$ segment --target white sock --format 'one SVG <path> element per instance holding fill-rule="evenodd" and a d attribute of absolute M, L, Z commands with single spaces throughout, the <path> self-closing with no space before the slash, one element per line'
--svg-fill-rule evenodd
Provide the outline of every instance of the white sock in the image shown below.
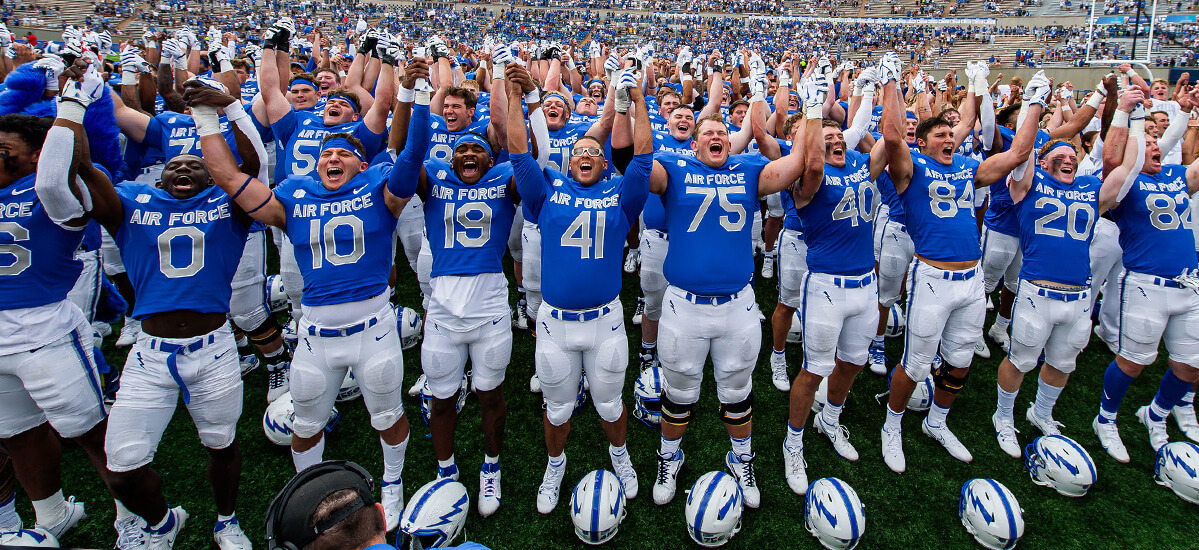
<path fill-rule="evenodd" d="M 15 501 L 15 492 L 12 497 L 5 502 L 0 504 L 0 525 L 8 526 L 13 525 L 21 525 L 22 523 L 20 518 L 16 510 Z"/>
<path fill-rule="evenodd" d="M 449 459 L 445 460 L 438 460 L 438 464 L 439 468 L 447 468 L 455 464 L 455 459 L 453 455 Z"/>
<path fill-rule="evenodd" d="M 1186 393 L 1176 406 L 1177 407 L 1189 407 L 1193 406 L 1196 393 L 1197 392 L 1191 391 Z"/>
<path fill-rule="evenodd" d="M 249 339 L 244 335 L 242 335 L 235 339 L 235 343 L 238 348 L 244 348 L 249 346 Z"/>
<path fill-rule="evenodd" d="M 557 456 L 549 456 L 549 466 L 553 468 L 558 469 L 564 467 L 566 460 L 565 454 L 564 452 Z"/>
<path fill-rule="evenodd" d="M 396 445 L 391 445 L 387 443 L 380 437 L 380 443 L 382 448 L 384 461 L 384 473 L 383 480 L 390 483 L 402 478 L 402 474 L 404 466 L 407 445 L 409 441 L 408 437 Z"/>
<path fill-rule="evenodd" d="M 995 320 L 995 325 L 1002 328 L 1005 332 L 1011 323 L 1010 319 L 1005 317 L 1000 314 L 997 314 Z"/>
<path fill-rule="evenodd" d="M 498 456 L 493 457 L 485 454 L 484 459 L 484 464 L 498 464 L 499 460 Z"/>
<path fill-rule="evenodd" d="M 843 408 L 843 404 L 834 404 L 830 402 L 826 402 L 821 414 L 826 425 L 833 426 L 839 425 L 839 418 Z"/>
<path fill-rule="evenodd" d="M 1014 419 L 1014 406 L 1016 398 L 1019 392 L 1007 392 L 1002 387 L 997 384 L 997 391 L 998 397 L 997 410 L 998 416 L 1003 418 Z"/>
<path fill-rule="evenodd" d="M 1052 418 L 1052 412 L 1057 400 L 1064 388 L 1052 386 L 1043 380 L 1038 379 L 1038 389 L 1034 405 L 1034 414 L 1039 417 L 1044 419 L 1048 419 Z"/>
<path fill-rule="evenodd" d="M 892 411 L 888 405 L 887 408 L 887 417 L 884 425 L 884 429 L 891 432 L 898 432 L 902 430 L 902 420 L 904 413 L 902 410 L 898 412 Z"/>
<path fill-rule="evenodd" d="M 310 466 L 320 463 L 323 458 L 323 452 L 325 445 L 325 439 L 323 436 L 314 447 L 302 452 L 292 451 L 293 464 L 294 464 L 297 472 L 301 471 Z"/>
<path fill-rule="evenodd" d="M 675 456 L 679 450 L 681 445 L 681 438 L 669 439 L 662 435 L 660 443 L 660 455 Z"/>
<path fill-rule="evenodd" d="M 237 516 L 235 512 L 233 514 L 227 515 L 222 515 L 218 513 L 217 520 L 218 523 L 228 521 L 233 519 Z"/>
<path fill-rule="evenodd" d="M 748 436 L 744 438 L 740 438 L 730 437 L 732 450 L 738 457 L 751 454 L 752 450 L 751 441 L 752 436 Z"/>
<path fill-rule="evenodd" d="M 787 433 L 784 442 L 784 447 L 790 450 L 799 450 L 803 449 L 803 428 L 795 429 L 788 421 L 787 426 Z"/>
<path fill-rule="evenodd" d="M 69 513 L 69 509 L 61 489 L 46 499 L 32 501 L 32 505 L 34 509 L 36 518 L 36 523 L 42 526 L 51 527 L 55 526 L 64 520 Z"/>
<path fill-rule="evenodd" d="M 130 517 L 135 516 L 121 501 L 114 499 L 116 520 L 119 521 L 126 519 Z"/>
<path fill-rule="evenodd" d="M 627 445 L 622 445 L 618 447 L 610 444 L 609 449 L 610 456 L 617 458 L 627 455 Z"/>
<path fill-rule="evenodd" d="M 946 422 L 946 418 L 949 411 L 948 407 L 942 407 L 934 402 L 931 405 L 927 419 L 928 426 L 934 428 L 943 427 Z"/>

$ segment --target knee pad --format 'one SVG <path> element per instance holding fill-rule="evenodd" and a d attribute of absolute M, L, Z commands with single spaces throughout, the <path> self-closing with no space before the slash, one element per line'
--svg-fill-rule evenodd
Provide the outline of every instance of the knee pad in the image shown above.
<path fill-rule="evenodd" d="M 729 404 L 721 403 L 720 408 L 722 419 L 728 425 L 740 426 L 749 423 L 752 418 L 752 413 L 753 397 L 752 394 L 745 399 L 739 402 Z"/>
<path fill-rule="evenodd" d="M 203 446 L 210 449 L 223 449 L 232 444 L 236 436 L 236 421 L 225 428 L 214 426 L 207 427 L 198 431 L 200 441 Z"/>
<path fill-rule="evenodd" d="M 691 421 L 693 413 L 694 404 L 680 404 L 672 402 L 664 393 L 661 398 L 661 420 L 665 423 L 678 426 L 685 426 Z"/>
<path fill-rule="evenodd" d="M 281 328 L 278 322 L 272 317 L 266 315 L 266 318 L 256 325 L 247 325 L 258 327 L 253 329 L 245 330 L 244 331 L 251 342 L 260 347 L 280 336 L 281 332 Z M 235 319 L 235 323 L 239 326 L 248 326 L 239 324 Z"/>
<path fill-rule="evenodd" d="M 154 452 L 153 446 L 147 441 L 132 441 L 117 445 L 105 445 L 107 468 L 114 472 L 128 472 L 149 464 L 152 460 Z"/>
<path fill-rule="evenodd" d="M 265 324 L 269 317 L 269 312 L 263 303 L 258 303 L 247 311 L 231 312 L 231 318 L 234 324 L 240 327 L 250 327 L 259 326 Z"/>
<path fill-rule="evenodd" d="M 616 399 L 604 402 L 594 401 L 594 405 L 597 412 L 603 421 L 611 423 L 617 421 L 620 417 L 624 410 L 624 406 L 622 401 L 619 396 Z"/>
<path fill-rule="evenodd" d="M 551 424 L 555 426 L 561 426 L 565 423 L 570 420 L 573 412 L 574 402 L 563 403 L 552 402 L 548 401 L 544 401 L 546 417 Z"/>
<path fill-rule="evenodd" d="M 969 369 L 957 369 L 943 362 L 933 375 L 935 387 L 954 395 L 958 394 L 964 386 L 969 374 Z M 954 372 L 955 370 L 960 372 L 961 374 Z"/>

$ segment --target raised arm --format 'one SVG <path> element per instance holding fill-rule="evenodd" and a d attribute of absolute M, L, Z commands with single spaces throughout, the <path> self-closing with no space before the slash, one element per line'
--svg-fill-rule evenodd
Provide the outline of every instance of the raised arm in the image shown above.
<path fill-rule="evenodd" d="M 791 185 L 791 193 L 797 209 L 807 206 L 816 194 L 823 181 L 825 164 L 823 154 L 817 154 L 824 150 L 823 123 L 820 110 L 823 110 L 823 97 L 817 98 L 821 100 L 819 104 L 815 104 L 815 100 L 809 102 L 810 88 L 815 85 L 808 83 L 801 90 L 801 95 L 805 100 L 805 125 L 803 137 L 804 145 L 803 149 L 808 152 L 802 162 L 803 168 L 802 173 L 795 185 Z M 816 78 L 823 78 L 819 74 Z"/>
<path fill-rule="evenodd" d="M 1145 97 L 1140 87 L 1130 86 L 1120 98 L 1117 113 L 1125 113 L 1121 118 L 1134 117 L 1127 125 L 1114 126 L 1109 133 L 1109 149 L 1112 141 L 1126 144 L 1127 150 L 1122 153 L 1122 162 L 1105 175 L 1103 184 L 1100 190 L 1099 203 L 1100 213 L 1116 207 L 1125 197 L 1139 174 L 1143 165 L 1145 150 L 1144 110 L 1140 103 Z M 1188 180 L 1190 180 L 1190 169 L 1188 169 Z M 1131 115 L 1135 110 L 1137 115 Z"/>
<path fill-rule="evenodd" d="M 286 30 L 280 28 L 276 25 L 268 29 L 263 36 L 263 54 L 259 71 L 259 87 L 266 110 L 268 125 L 277 122 L 291 111 L 291 107 L 283 91 L 286 87 L 286 80 L 284 75 L 288 69 L 287 56 L 287 47 L 289 36 Z M 283 57 L 282 66 L 279 57 Z M 284 51 L 278 51 L 281 46 Z"/>
<path fill-rule="evenodd" d="M 58 100 L 57 117 L 41 148 L 35 182 L 35 191 L 47 214 L 56 224 L 69 228 L 83 228 L 87 223 L 89 214 L 100 222 L 114 234 L 120 225 L 123 210 L 111 182 L 104 173 L 92 165 L 85 131 L 82 124 L 88 105 L 100 97 L 104 85 L 101 79 L 93 74 L 84 77 L 83 82 L 71 80 L 63 86 Z M 90 188 L 93 184 L 96 188 L 94 193 Z"/>
<path fill-rule="evenodd" d="M 821 134 L 822 115 L 825 98 L 828 92 L 827 81 L 818 75 L 815 80 L 809 80 L 799 87 L 806 120 L 805 135 L 806 147 L 793 147 L 791 154 L 770 162 L 763 170 L 760 177 L 758 192 L 760 198 L 795 186 L 798 181 L 801 187 L 793 191 L 797 200 L 803 199 L 809 202 L 815 191 L 815 187 L 819 182 L 808 179 L 808 174 L 817 174 L 823 179 L 824 158 L 818 151 L 823 151 L 823 144 L 812 145 L 814 139 L 821 143 L 824 138 L 809 135 L 815 127 L 815 134 Z M 804 151 L 809 155 L 805 159 Z"/>
<path fill-rule="evenodd" d="M 1052 91 L 1051 85 L 1042 72 L 1038 72 L 1029 82 L 1024 90 L 1022 112 L 1024 119 L 1018 123 L 1018 129 L 1009 150 L 987 158 L 979 167 L 975 175 L 975 185 L 979 187 L 990 185 L 1010 175 L 1017 180 L 1023 179 L 1025 170 L 1029 169 L 1028 163 L 1036 140 L 1037 123 Z"/>
<path fill-rule="evenodd" d="M 427 79 L 429 68 L 422 58 L 412 58 L 406 70 L 397 97 L 401 109 L 410 108 L 412 113 L 404 149 L 400 152 L 389 178 L 387 186 L 389 193 L 400 198 L 409 198 L 418 192 L 424 196 L 425 176 L 423 169 L 423 162 L 428 150 L 432 131 L 429 106 L 431 95 L 427 88 L 419 91 L 415 90 L 418 79 Z"/>
<path fill-rule="evenodd" d="M 910 182 L 913 171 L 913 167 L 910 150 L 904 138 L 906 131 L 906 113 L 897 88 L 900 67 L 898 57 L 893 53 L 888 53 L 884 57 L 880 66 L 880 80 L 883 84 L 883 111 L 880 123 L 883 129 L 883 140 L 887 153 L 889 174 L 895 186 L 897 193 L 902 193 Z"/>

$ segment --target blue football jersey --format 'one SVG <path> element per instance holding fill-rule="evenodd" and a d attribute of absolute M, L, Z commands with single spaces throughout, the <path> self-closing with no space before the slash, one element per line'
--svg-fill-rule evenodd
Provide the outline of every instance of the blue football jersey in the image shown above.
<path fill-rule="evenodd" d="M 1111 213 L 1120 230 L 1119 240 L 1123 253 L 1124 267 L 1130 271 L 1170 278 L 1180 275 L 1184 271 L 1196 270 L 1195 240 L 1191 227 L 1190 198 L 1186 177 L 1186 165 L 1163 165 L 1161 171 L 1154 175 L 1140 173 L 1127 195 Z"/>
<path fill-rule="evenodd" d="M 903 203 L 900 199 L 893 182 L 888 172 L 885 169 L 880 175 L 876 182 L 877 187 L 883 200 L 888 206 L 888 219 L 903 225 L 906 225 L 906 219 L 904 215 Z"/>
<path fill-rule="evenodd" d="M 57 225 L 47 216 L 35 190 L 35 174 L 30 174 L 0 189 L 0 309 L 20 309 L 61 302 L 73 287 L 82 270 L 83 263 L 73 258 L 84 236 L 83 228 L 72 230 Z"/>
<path fill-rule="evenodd" d="M 754 269 L 751 229 L 753 212 L 759 207 L 758 178 L 768 161 L 760 155 L 751 154 L 730 156 L 724 165 L 718 168 L 711 168 L 694 157 L 658 151 L 654 158 L 667 172 L 668 184 L 662 200 L 666 213 L 670 245 L 664 264 L 664 275 L 672 285 L 699 295 L 727 295 L 738 291 L 750 282 Z"/>
<path fill-rule="evenodd" d="M 985 214 L 983 223 L 989 230 L 1012 236 L 1019 236 L 1020 228 L 1015 216 L 1014 205 L 1007 187 L 1003 180 L 991 186 L 990 200 L 988 208 Z M 999 129 L 1002 141 L 1002 151 L 1008 151 L 1015 136 L 1015 131 L 1001 125 Z M 1035 141 L 1034 150 L 1039 151 L 1041 147 L 1050 140 L 1050 134 L 1043 130 L 1038 130 Z"/>
<path fill-rule="evenodd" d="M 231 284 L 242 254 L 248 233 L 247 227 L 235 217 L 229 195 L 214 185 L 186 200 L 176 199 L 160 188 L 143 182 L 127 181 L 116 187 L 124 210 L 124 218 L 114 238 L 135 291 L 134 317 L 139 320 L 163 312 L 185 310 L 203 313 L 227 313 L 232 292 Z"/>
<path fill-rule="evenodd" d="M 658 194 L 650 193 L 643 207 L 643 221 L 645 228 L 664 232 L 668 232 L 665 210 L 662 203 L 662 199 Z M 682 155 L 694 157 L 696 153 L 690 147 L 691 140 L 680 142 L 668 134 L 654 132 L 654 147 L 655 151 L 673 152 Z"/>
<path fill-rule="evenodd" d="M 572 146 L 579 138 L 585 135 L 590 128 L 590 124 L 569 122 L 558 130 L 549 130 L 549 138 L 548 151 L 549 157 L 547 166 L 559 172 L 568 172 Z"/>
<path fill-rule="evenodd" d="M 692 142 L 692 138 L 688 137 L 688 139 L 680 141 L 676 139 L 667 132 L 654 132 L 653 137 L 654 151 L 665 151 L 694 157 L 696 153 L 691 148 Z"/>
<path fill-rule="evenodd" d="M 385 203 L 385 188 L 392 169 L 391 163 L 369 167 L 336 190 L 329 190 L 316 178 L 309 176 L 291 176 L 276 187 L 274 194 L 286 209 L 286 233 L 291 242 L 304 283 L 303 306 L 333 305 L 364 300 L 386 292 L 394 258 L 393 235 L 398 220 Z"/>
<path fill-rule="evenodd" d="M 459 136 L 468 133 L 475 133 L 486 138 L 489 121 L 477 121 L 469 124 L 461 130 L 456 132 L 448 130 L 445 119 L 438 115 L 430 115 L 432 132 L 426 155 L 426 160 L 437 160 L 450 164 L 453 151 L 453 144 Z"/>
<path fill-rule="evenodd" d="M 555 307 L 574 310 L 594 308 L 610 302 L 618 296 L 621 288 L 624 239 L 639 215 L 648 192 L 649 173 L 652 168 L 652 154 L 634 155 L 624 175 L 585 186 L 552 168 L 540 169 L 530 154 L 512 156 L 513 169 L 523 202 L 541 229 L 542 291 L 545 301 Z"/>
<path fill-rule="evenodd" d="M 974 179 L 979 162 L 955 154 L 951 165 L 945 165 L 917 151 L 912 150 L 913 174 L 908 187 L 898 195 L 902 201 L 906 224 L 917 254 L 928 260 L 952 262 L 977 260 L 981 258 L 980 237 L 976 222 L 973 200 L 975 189 Z"/>
<path fill-rule="evenodd" d="M 510 188 L 513 175 L 512 165 L 507 162 L 493 165 L 479 181 L 472 185 L 465 184 L 457 176 L 449 163 L 432 158 L 423 163 L 429 189 L 423 205 L 426 223 L 426 233 L 433 257 L 431 276 L 435 277 L 448 275 L 465 276 L 487 273 L 503 273 L 502 260 L 515 215 L 516 208 Z"/>
<path fill-rule="evenodd" d="M 364 154 L 365 158 L 373 158 L 385 144 L 386 135 L 373 133 L 361 119 L 336 126 L 325 126 L 321 113 L 312 111 L 298 112 L 293 110 L 270 126 L 281 149 L 276 167 L 276 181 L 281 181 L 289 176 L 296 175 L 301 176 L 314 175 L 320 154 L 322 141 L 327 135 L 335 133 L 347 133 L 359 139 L 365 148 Z"/>
<path fill-rule="evenodd" d="M 839 275 L 859 275 L 871 271 L 874 266 L 873 241 L 873 221 L 881 202 L 881 196 L 870 176 L 869 155 L 853 151 L 845 151 L 846 162 L 843 168 L 825 164 L 823 181 L 811 202 L 797 211 L 808 247 L 807 264 L 812 272 Z"/>
<path fill-rule="evenodd" d="M 1089 249 L 1097 216 L 1099 191 L 1103 181 L 1091 176 L 1076 176 L 1072 184 L 1060 182 L 1038 167 L 1034 167 L 1035 171 L 1031 188 L 1023 199 L 1014 206 L 1020 229 L 1020 241 L 1023 257 L 1020 278 L 1031 281 L 1043 280 L 1072 285 L 1088 285 L 1091 277 Z"/>
<path fill-rule="evenodd" d="M 258 80 L 252 78 L 240 85 L 240 92 L 242 100 L 249 102 L 260 92 Z"/>
<path fill-rule="evenodd" d="M 176 156 L 184 154 L 201 155 L 197 130 L 191 115 L 169 112 L 152 117 L 147 125 L 144 142 L 149 150 L 160 150 L 163 161 L 168 161 Z M 220 115 L 220 129 L 236 160 L 240 163 L 234 133 L 225 115 Z"/>

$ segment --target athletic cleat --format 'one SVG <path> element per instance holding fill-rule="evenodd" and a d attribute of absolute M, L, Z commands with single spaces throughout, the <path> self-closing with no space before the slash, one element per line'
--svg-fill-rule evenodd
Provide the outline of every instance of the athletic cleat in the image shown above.
<path fill-rule="evenodd" d="M 176 538 L 184 526 L 189 516 L 185 510 L 181 507 L 176 507 L 169 510 L 165 525 L 161 530 L 145 529 L 149 536 L 149 541 L 147 544 L 147 550 L 168 550 L 173 548 Z"/>
<path fill-rule="evenodd" d="M 541 383 L 537 375 L 535 374 L 529 379 L 529 388 L 530 392 L 535 393 L 541 393 L 542 391 Z"/>
<path fill-rule="evenodd" d="M 789 450 L 784 443 L 783 450 L 784 468 L 786 481 L 790 489 L 796 494 L 802 496 L 806 494 L 808 483 L 808 479 L 806 473 L 807 464 L 803 454 L 803 447 L 796 450 Z"/>
<path fill-rule="evenodd" d="M 878 376 L 887 376 L 887 365 L 885 353 L 885 344 L 881 341 L 872 341 L 870 348 L 869 371 Z"/>
<path fill-rule="evenodd" d="M 1014 423 L 1012 418 L 1004 417 L 1000 417 L 997 411 L 992 417 L 992 422 L 995 429 L 997 440 L 1001 449 L 1014 458 L 1020 458 L 1022 453 L 1016 433 L 1019 431 L 1014 428 Z"/>
<path fill-rule="evenodd" d="M 407 394 L 411 397 L 414 397 L 420 394 L 420 392 L 426 380 L 426 376 L 422 372 L 418 377 L 413 385 L 407 390 Z"/>
<path fill-rule="evenodd" d="M 986 335 L 993 341 L 1006 353 L 1010 351 L 1010 337 L 1006 329 L 1000 329 L 999 324 L 997 323 L 991 326 Z"/>
<path fill-rule="evenodd" d="M 1128 463 L 1130 459 L 1126 449 L 1122 442 L 1119 434 L 1117 425 L 1115 421 L 1105 423 L 1100 421 L 1100 417 L 1096 416 L 1092 424 L 1093 429 L 1098 437 L 1101 445 L 1111 457 L 1122 463 Z"/>
<path fill-rule="evenodd" d="M 133 345 L 136 341 L 140 332 L 140 322 L 130 317 L 126 317 L 118 338 L 114 345 L 117 347 L 128 347 Z"/>
<path fill-rule="evenodd" d="M 627 452 L 619 457 L 610 453 L 610 457 L 614 470 L 618 477 L 624 490 L 626 499 L 632 499 L 636 497 L 639 491 L 639 483 L 637 475 L 630 458 Z"/>
<path fill-rule="evenodd" d="M 235 515 L 229 521 L 218 521 L 214 529 L 213 537 L 214 541 L 221 550 L 252 550 L 252 543 L 241 528 Z"/>
<path fill-rule="evenodd" d="M 849 461 L 857 461 L 859 458 L 859 454 L 849 440 L 849 432 L 844 426 L 839 424 L 833 425 L 825 424 L 823 414 L 816 414 L 813 422 L 814 426 L 818 432 L 824 435 L 830 440 L 837 455 Z"/>
<path fill-rule="evenodd" d="M 381 503 L 383 507 L 386 530 L 388 532 L 394 531 L 398 526 L 405 505 L 404 501 L 403 482 L 402 476 L 396 480 L 390 482 L 384 479 L 381 483 Z"/>
<path fill-rule="evenodd" d="M 984 340 L 980 340 L 975 344 L 974 354 L 981 358 L 985 359 L 990 358 L 991 354 L 989 348 Z"/>
<path fill-rule="evenodd" d="M 294 350 L 298 342 L 299 336 L 298 321 L 293 318 L 282 327 L 281 334 L 284 343 L 292 350 Z"/>
<path fill-rule="evenodd" d="M 742 491 L 745 505 L 750 508 L 756 508 L 760 507 L 761 496 L 756 481 L 756 475 L 753 463 L 756 455 L 752 453 L 738 455 L 731 450 L 725 456 L 725 465 L 736 480 Z"/>
<path fill-rule="evenodd" d="M 521 330 L 527 330 L 529 327 L 529 320 L 527 310 L 527 300 L 523 294 L 518 301 L 512 317 L 514 328 Z"/>
<path fill-rule="evenodd" d="M 922 425 L 922 431 L 927 435 L 942 444 L 952 457 L 966 463 L 971 463 L 973 458 L 971 454 L 949 429 L 946 425 L 935 427 L 930 426 L 926 418 Z"/>
<path fill-rule="evenodd" d="M 1151 447 L 1156 452 L 1169 442 L 1165 420 L 1159 421 L 1153 421 L 1149 416 L 1149 406 L 1144 406 L 1137 410 L 1136 416 L 1139 421 L 1147 428 Z"/>
<path fill-rule="evenodd" d="M 658 362 L 656 353 L 643 353 L 645 352 L 639 354 L 640 364 L 640 371 L 643 372 L 657 365 Z"/>
<path fill-rule="evenodd" d="M 1172 410 L 1172 416 L 1174 417 L 1179 428 L 1187 438 L 1195 442 L 1199 442 L 1199 422 L 1197 422 L 1195 409 L 1193 405 L 1177 405 Z"/>
<path fill-rule="evenodd" d="M 260 361 L 256 355 L 251 354 L 246 356 L 240 356 L 239 358 L 241 373 L 241 377 L 244 378 L 259 367 Z"/>
<path fill-rule="evenodd" d="M 774 253 L 764 254 L 761 272 L 762 278 L 767 279 L 773 278 L 776 257 Z"/>
<path fill-rule="evenodd" d="M 565 456 L 562 463 L 556 467 L 548 463 L 541 484 L 537 491 L 536 503 L 538 512 L 542 514 L 549 514 L 556 506 L 559 499 L 560 488 L 562 483 L 565 471 Z"/>
<path fill-rule="evenodd" d="M 643 319 L 645 307 L 645 303 L 643 298 L 638 298 L 636 310 L 632 317 L 631 321 L 633 325 L 641 325 Z"/>
<path fill-rule="evenodd" d="M 624 263 L 623 269 L 625 273 L 631 274 L 636 272 L 640 264 L 640 256 L 639 249 L 634 248 L 629 250 Z"/>
<path fill-rule="evenodd" d="M 501 501 L 501 470 L 498 462 L 492 463 L 484 462 L 480 472 L 480 488 L 477 506 L 480 516 L 487 517 L 495 513 L 500 505 Z"/>
<path fill-rule="evenodd" d="M 459 470 L 455 462 L 450 464 L 448 467 L 444 467 L 438 466 L 436 475 L 437 479 L 441 479 L 448 478 L 458 482 L 459 478 Z"/>
<path fill-rule="evenodd" d="M 268 403 L 272 403 L 284 394 L 288 392 L 290 388 L 289 381 L 289 363 L 282 363 L 282 362 L 267 366 L 268 376 L 268 391 L 267 395 Z"/>
<path fill-rule="evenodd" d="M 97 335 L 101 339 L 105 338 L 112 334 L 112 327 L 108 322 L 96 321 L 92 323 L 94 335 Z"/>
<path fill-rule="evenodd" d="M 772 374 L 772 382 L 775 388 L 783 392 L 789 391 L 791 386 L 791 381 L 788 374 L 788 366 L 784 355 L 772 353 L 770 362 Z"/>
<path fill-rule="evenodd" d="M 657 472 L 653 490 L 653 498 L 656 505 L 663 505 L 668 503 L 675 497 L 678 473 L 685 461 L 684 452 L 680 449 L 673 455 L 663 455 L 659 450 Z"/>
<path fill-rule="evenodd" d="M 81 502 L 76 502 L 74 495 L 66 498 L 65 505 L 67 509 L 67 513 L 65 517 L 56 524 L 52 526 L 37 524 L 35 526 L 43 529 L 53 535 L 56 539 L 60 539 L 62 535 L 72 528 L 87 516 L 85 512 L 85 504 Z"/>
<path fill-rule="evenodd" d="M 141 550 L 145 548 L 150 536 L 144 531 L 140 517 L 135 515 L 131 515 L 123 520 L 118 520 L 113 523 L 118 536 L 115 545 L 116 550 Z"/>
<path fill-rule="evenodd" d="M 1061 435 L 1061 428 L 1063 424 L 1051 418 L 1046 419 L 1036 415 L 1034 408 L 1031 403 L 1026 412 L 1026 418 L 1032 425 L 1040 430 L 1045 436 Z"/>
<path fill-rule="evenodd" d="M 903 450 L 902 441 L 902 431 L 890 431 L 885 428 L 881 429 L 882 446 L 882 450 L 884 461 L 891 470 L 896 473 L 903 473 L 906 469 L 906 462 Z"/>

